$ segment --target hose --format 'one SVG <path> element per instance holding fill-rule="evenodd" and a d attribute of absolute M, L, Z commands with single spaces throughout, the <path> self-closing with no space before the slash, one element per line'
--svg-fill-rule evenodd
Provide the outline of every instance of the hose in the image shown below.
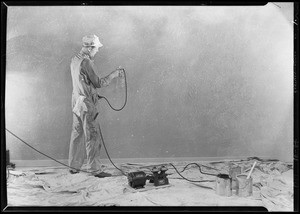
<path fill-rule="evenodd" d="M 75 170 L 78 171 L 89 173 L 97 172 L 99 170 L 93 171 L 87 171 L 80 169 L 75 168 L 67 165 L 36 149 L 27 143 L 12 132 L 10 130 L 6 129 L 6 131 L 7 131 L 22 142 L 37 152 L 62 165 Z M 193 182 L 210 182 L 213 180 L 198 180 L 200 181 L 191 180 L 185 177 L 181 174 L 184 170 L 185 171 L 188 166 L 193 164 L 198 166 L 201 173 L 213 176 L 218 176 L 215 174 L 205 173 L 201 171 L 201 167 L 199 164 L 195 163 L 191 163 L 185 166 L 181 173 L 179 172 L 175 166 L 171 163 L 169 163 L 182 178 L 188 181 Z M 127 102 L 127 84 L 126 73 L 124 69 L 123 68 L 124 73 L 125 85 L 125 100 L 123 106 L 119 108 L 115 108 L 111 105 L 109 101 L 106 97 L 98 95 L 98 98 L 106 100 L 106 101 L 112 110 L 116 111 L 120 111 L 126 106 Z M 111 159 L 107 150 L 102 133 L 100 125 L 100 121 L 99 123 L 100 137 L 101 137 L 106 154 L 109 160 L 114 167 L 120 171 L 125 176 L 127 176 L 127 174 L 122 170 L 115 165 Z M 210 168 L 212 167 L 207 167 Z"/>

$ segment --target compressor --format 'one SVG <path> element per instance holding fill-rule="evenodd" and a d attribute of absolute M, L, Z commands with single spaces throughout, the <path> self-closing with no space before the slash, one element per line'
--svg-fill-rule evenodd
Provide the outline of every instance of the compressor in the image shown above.
<path fill-rule="evenodd" d="M 159 167 L 161 168 L 155 167 L 154 167 L 151 169 L 152 175 L 146 175 L 146 173 L 142 171 L 131 172 L 127 174 L 128 182 L 129 186 L 136 189 L 144 188 L 145 184 L 146 186 L 146 181 L 149 180 L 149 183 L 153 183 L 155 187 L 166 185 L 170 184 L 169 183 L 166 172 L 168 170 L 167 167 L 163 166 Z"/>

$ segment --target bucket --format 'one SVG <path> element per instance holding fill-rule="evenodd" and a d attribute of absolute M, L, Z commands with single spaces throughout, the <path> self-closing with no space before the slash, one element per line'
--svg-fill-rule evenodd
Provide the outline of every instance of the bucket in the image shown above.
<path fill-rule="evenodd" d="M 229 173 L 229 175 L 232 179 L 232 194 L 237 194 L 238 192 L 238 182 L 236 176 L 240 174 L 241 174 L 241 167 L 239 166 L 230 166 Z"/>
<path fill-rule="evenodd" d="M 231 176 L 230 178 L 229 175 L 225 174 L 218 174 L 216 178 L 216 187 L 215 185 L 216 194 L 220 195 L 221 196 L 225 196 L 230 197 L 232 194 L 231 188 L 232 182 Z"/>
<path fill-rule="evenodd" d="M 246 175 L 241 174 L 236 176 L 238 183 L 238 196 L 243 197 L 245 197 L 252 196 L 253 192 L 252 188 L 253 186 L 253 180 L 251 176 L 248 180 Z"/>

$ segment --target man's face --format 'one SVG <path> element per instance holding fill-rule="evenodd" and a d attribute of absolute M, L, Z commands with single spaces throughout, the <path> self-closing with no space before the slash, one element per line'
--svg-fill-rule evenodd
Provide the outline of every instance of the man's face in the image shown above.
<path fill-rule="evenodd" d="M 92 58 L 98 53 L 99 49 L 98 45 L 97 47 L 96 45 L 95 48 L 94 46 L 90 52 L 90 55 Z"/>

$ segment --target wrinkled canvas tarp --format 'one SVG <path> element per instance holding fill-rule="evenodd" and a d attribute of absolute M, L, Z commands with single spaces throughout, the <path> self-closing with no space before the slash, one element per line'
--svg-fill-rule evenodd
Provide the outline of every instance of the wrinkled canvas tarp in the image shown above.
<path fill-rule="evenodd" d="M 106 171 L 112 173 L 114 177 L 102 178 L 98 178 L 82 172 L 77 174 L 70 174 L 66 168 L 55 167 L 51 168 L 33 168 L 35 169 L 10 170 L 7 186 L 7 192 L 8 206 L 263 206 L 269 211 L 293 211 L 294 196 L 293 191 L 293 165 L 289 163 L 273 160 L 263 160 L 256 158 L 250 158 L 246 160 L 242 160 L 210 162 L 196 162 L 202 165 L 201 171 L 213 174 L 224 173 L 228 174 L 229 166 L 228 162 L 242 167 L 244 173 L 248 173 L 255 160 L 257 162 L 251 175 L 253 179 L 253 196 L 243 198 L 236 195 L 230 197 L 220 196 L 215 193 L 215 176 L 201 174 L 197 165 L 191 165 L 182 172 L 183 176 L 191 180 L 208 180 L 205 182 L 189 182 L 178 175 L 173 167 L 168 166 L 168 176 L 171 187 L 140 192 L 132 192 L 128 186 L 128 182 L 127 177 L 122 175 L 121 172 L 114 168 L 107 168 Z M 149 173 L 149 168 L 139 168 L 150 164 L 131 164 L 122 164 L 118 167 L 127 172 L 141 170 Z M 182 171 L 188 162 L 173 163 L 179 171 Z"/>

